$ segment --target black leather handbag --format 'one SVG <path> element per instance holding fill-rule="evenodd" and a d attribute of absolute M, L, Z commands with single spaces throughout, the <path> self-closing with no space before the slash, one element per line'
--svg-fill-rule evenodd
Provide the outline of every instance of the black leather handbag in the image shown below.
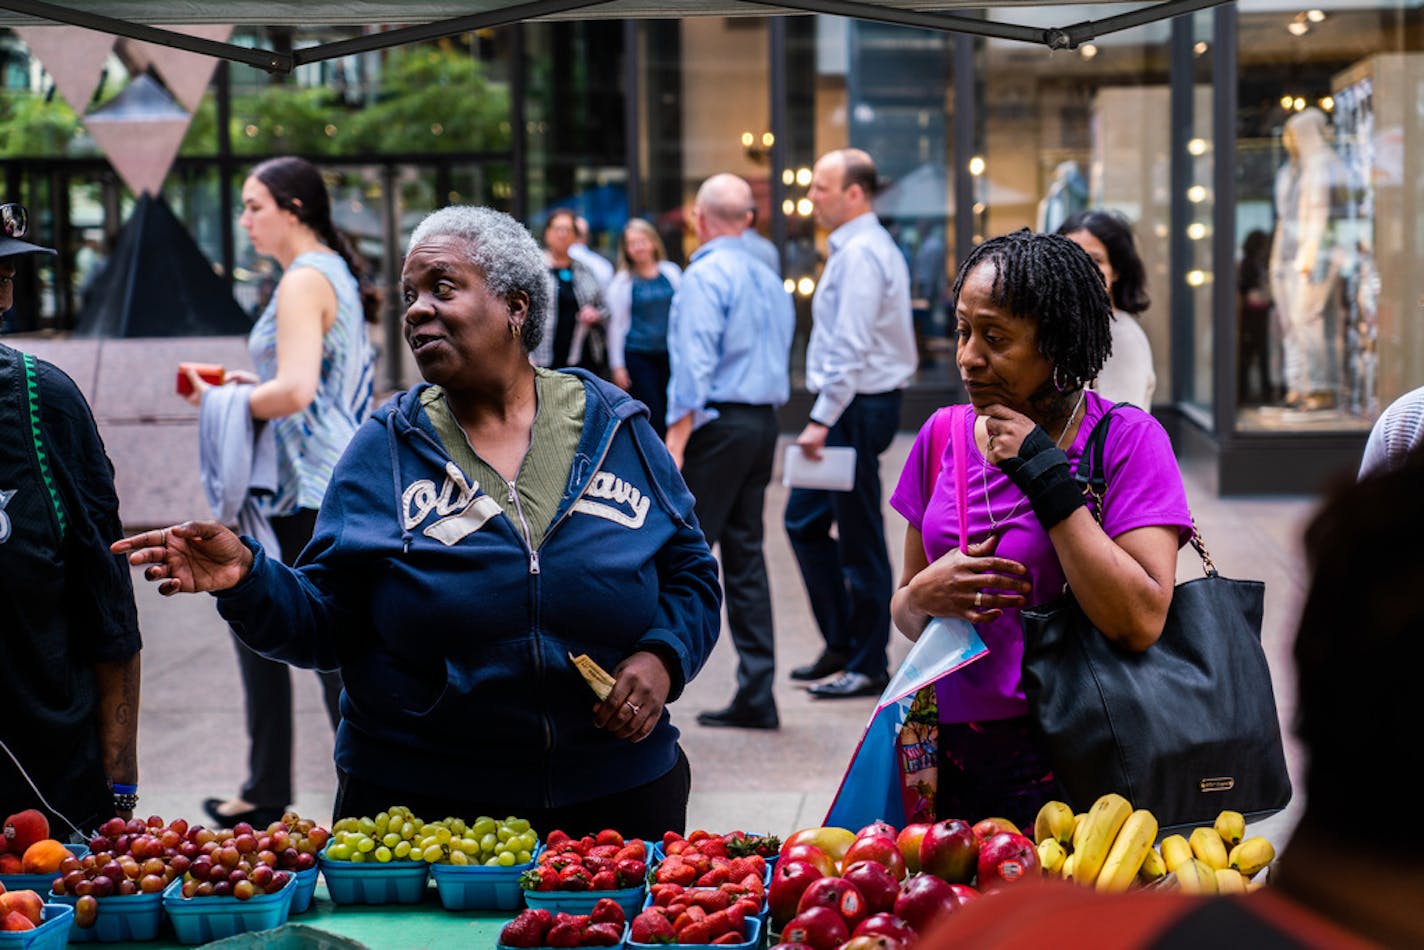
<path fill-rule="evenodd" d="M 1136 807 L 1152 810 L 1163 835 L 1174 829 L 1211 823 L 1222 809 L 1240 811 L 1249 821 L 1271 815 L 1288 805 L 1291 793 L 1269 668 L 1260 642 L 1264 583 L 1220 576 L 1193 524 L 1192 544 L 1202 560 L 1206 576 L 1177 584 L 1161 638 L 1144 652 L 1122 650 L 1096 629 L 1069 592 L 1050 604 L 1020 611 L 1024 631 L 1023 686 L 1055 772 L 1074 811 L 1086 811 L 1101 794 L 1117 791 Z M 1112 411 L 1107 412 L 1091 432 L 1074 476 L 1095 503 L 1094 513 L 1101 521 L 1101 502 L 1106 486 L 1103 452 Z"/>

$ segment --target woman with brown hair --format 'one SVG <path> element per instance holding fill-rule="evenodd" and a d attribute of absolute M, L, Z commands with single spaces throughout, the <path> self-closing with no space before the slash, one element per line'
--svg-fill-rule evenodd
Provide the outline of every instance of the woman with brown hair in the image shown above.
<path fill-rule="evenodd" d="M 624 227 L 619 244 L 619 270 L 608 286 L 607 301 L 610 317 L 608 327 L 608 355 L 613 381 L 649 407 L 654 428 L 661 438 L 665 433 L 667 394 L 670 372 L 667 338 L 668 323 L 672 300 L 681 282 L 681 268 L 666 259 L 665 248 L 656 230 L 645 219 L 633 218 Z"/>

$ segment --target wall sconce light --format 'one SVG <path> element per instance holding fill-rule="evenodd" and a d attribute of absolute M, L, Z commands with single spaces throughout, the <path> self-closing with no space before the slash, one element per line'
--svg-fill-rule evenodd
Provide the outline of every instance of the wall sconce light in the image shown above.
<path fill-rule="evenodd" d="M 1089 43 L 1084 43 L 1079 48 L 1079 52 L 1081 57 L 1086 60 L 1091 60 L 1098 54 L 1099 50 L 1095 44 Z"/>
<path fill-rule="evenodd" d="M 797 185 L 804 187 L 809 186 L 812 180 L 813 173 L 811 168 L 803 166 L 796 171 L 795 180 Z"/>
<path fill-rule="evenodd" d="M 782 206 L 782 211 L 784 215 L 788 217 L 794 214 L 796 209 L 796 205 L 794 200 L 788 198 L 783 201 Z"/>
<path fill-rule="evenodd" d="M 810 276 L 803 276 L 797 282 L 796 287 L 797 291 L 801 296 L 806 297 L 811 296 L 815 288 L 815 282 Z"/>
<path fill-rule="evenodd" d="M 1193 222 L 1186 230 L 1187 236 L 1194 241 L 1199 241 L 1206 237 L 1207 233 L 1206 225 L 1200 222 Z"/>
<path fill-rule="evenodd" d="M 1298 38 L 1304 36 L 1310 32 L 1311 27 L 1304 13 L 1299 13 L 1287 24 L 1286 29 L 1294 36 Z"/>
<path fill-rule="evenodd" d="M 1326 18 L 1325 11 L 1318 9 L 1311 9 L 1304 14 L 1310 23 L 1317 24 L 1324 22 Z"/>
<path fill-rule="evenodd" d="M 795 183 L 795 173 L 792 169 L 788 168 L 783 170 L 781 178 L 783 185 L 788 186 L 789 187 Z"/>
<path fill-rule="evenodd" d="M 980 156 L 973 156 L 968 163 L 968 169 L 971 175 L 978 177 L 984 173 L 986 166 L 985 160 Z"/>
<path fill-rule="evenodd" d="M 1201 203 L 1205 201 L 1207 197 L 1207 189 L 1201 185 L 1193 185 L 1187 189 L 1186 195 L 1189 201 L 1193 203 Z"/>
<path fill-rule="evenodd" d="M 1333 111 L 1335 102 L 1332 96 L 1325 96 L 1318 100 L 1318 104 L 1321 109 L 1326 112 L 1329 112 Z"/>
<path fill-rule="evenodd" d="M 1207 153 L 1209 146 L 1207 142 L 1201 138 L 1194 138 L 1188 141 L 1186 148 L 1190 155 L 1199 157 Z"/>
<path fill-rule="evenodd" d="M 803 217 L 809 217 L 813 211 L 813 206 L 811 201 L 807 198 L 800 198 L 796 204 L 796 210 L 799 215 Z"/>

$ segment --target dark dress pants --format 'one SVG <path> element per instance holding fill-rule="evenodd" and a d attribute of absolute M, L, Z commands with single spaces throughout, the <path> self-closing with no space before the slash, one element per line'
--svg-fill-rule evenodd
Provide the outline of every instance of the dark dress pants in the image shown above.
<path fill-rule="evenodd" d="M 827 435 L 826 446 L 849 446 L 856 449 L 855 483 L 849 492 L 797 488 L 790 492 L 783 520 L 819 629 L 828 649 L 849 657 L 846 669 L 878 680 L 886 675 L 890 619 L 889 603 L 893 590 L 892 570 L 884 535 L 879 457 L 892 442 L 899 423 L 901 392 L 856 395 Z"/>
<path fill-rule="evenodd" d="M 719 417 L 692 432 L 684 454 L 683 477 L 696 500 L 695 513 L 709 545 L 718 547 L 729 628 L 738 656 L 737 691 L 732 707 L 758 715 L 774 715 L 774 632 L 769 587 L 763 551 L 765 491 L 771 476 L 778 430 L 774 407 L 739 404 L 718 404 Z"/>
<path fill-rule="evenodd" d="M 292 802 L 293 703 L 289 668 L 287 664 L 260 656 L 234 637 L 243 688 L 249 744 L 249 777 L 239 793 L 242 798 L 256 806 L 283 808 Z M 271 523 L 282 551 L 282 562 L 292 564 L 313 534 L 317 511 L 302 509 L 292 515 L 271 518 Z M 339 700 L 342 687 L 340 676 L 334 672 L 319 672 L 325 704 L 334 731 L 340 721 Z"/>
<path fill-rule="evenodd" d="M 625 355 L 625 367 L 630 377 L 630 394 L 649 408 L 653 428 L 660 438 L 664 438 L 666 433 L 667 394 L 670 378 L 670 359 L 667 352 L 660 353 L 627 351 Z"/>

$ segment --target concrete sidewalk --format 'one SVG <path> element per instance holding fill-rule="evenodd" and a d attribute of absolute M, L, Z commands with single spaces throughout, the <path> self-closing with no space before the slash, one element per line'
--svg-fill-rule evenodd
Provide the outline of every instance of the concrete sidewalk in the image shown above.
<path fill-rule="evenodd" d="M 735 652 L 725 635 L 704 670 L 670 710 L 694 769 L 689 828 L 764 830 L 784 835 L 795 829 L 820 824 L 874 704 L 872 700 L 814 700 L 784 673 L 815 656 L 821 645 L 780 520 L 787 490 L 774 483 L 767 497 L 767 554 L 777 627 L 778 701 L 783 726 L 776 732 L 704 729 L 694 722 L 697 711 L 723 706 L 733 693 Z M 162 597 L 135 573 L 144 642 L 140 748 L 142 813 L 201 820 L 204 797 L 234 794 L 245 775 L 246 746 L 241 692 L 232 644 L 209 596 Z M 1210 462 L 1184 462 L 1188 492 L 1200 528 L 1219 569 L 1228 576 L 1260 578 L 1267 583 L 1263 640 L 1273 668 L 1282 723 L 1290 723 L 1295 704 L 1290 645 L 1303 592 L 1304 570 L 1297 540 L 1315 501 L 1306 497 L 1216 498 Z M 297 732 L 295 743 L 296 808 L 303 814 L 328 819 L 333 799 L 332 739 L 314 673 L 293 671 Z M 913 438 L 902 433 L 882 460 L 883 480 L 890 494 Z M 1301 806 L 1299 795 L 1287 811 L 1257 826 L 1280 846 L 1292 830 Z M 887 508 L 887 530 L 898 577 L 904 530 L 904 519 Z M 1179 579 L 1200 576 L 1201 566 L 1189 547 L 1180 556 Z M 1292 736 L 1286 738 L 1292 776 L 1301 776 L 1302 757 Z M 892 662 L 902 658 L 909 644 L 897 635 L 892 643 Z"/>

